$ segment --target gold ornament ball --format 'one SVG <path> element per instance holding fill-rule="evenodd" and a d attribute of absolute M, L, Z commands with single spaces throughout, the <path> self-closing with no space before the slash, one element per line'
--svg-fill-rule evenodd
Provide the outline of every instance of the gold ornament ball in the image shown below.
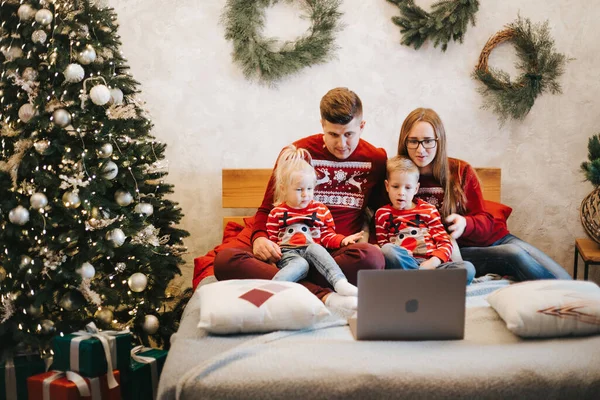
<path fill-rule="evenodd" d="M 62 198 L 63 203 L 66 208 L 72 208 L 74 209 L 79 207 L 81 203 L 81 201 L 79 197 L 76 193 L 69 191 L 70 192 L 65 192 Z"/>
<path fill-rule="evenodd" d="M 99 158 L 109 158 L 113 153 L 113 146 L 109 143 L 105 143 L 97 150 L 97 154 Z"/>
<path fill-rule="evenodd" d="M 123 231 L 119 228 L 115 228 L 107 232 L 105 237 L 107 241 L 109 241 L 112 246 L 115 247 L 119 247 L 123 245 L 126 239 L 126 237 Z"/>
<path fill-rule="evenodd" d="M 84 299 L 82 294 L 78 291 L 70 291 L 64 295 L 59 302 L 59 306 L 63 308 L 67 311 L 74 311 L 80 308 L 84 303 Z"/>
<path fill-rule="evenodd" d="M 35 142 L 34 143 L 34 147 L 37 153 L 41 155 L 43 155 L 47 153 L 50 147 L 51 143 L 49 140 L 43 139 L 45 140 L 39 140 Z"/>
<path fill-rule="evenodd" d="M 32 304 L 27 309 L 27 313 L 31 316 L 35 318 L 39 317 L 42 313 L 43 311 L 43 307 L 42 305 L 38 306 L 37 307 Z"/>
<path fill-rule="evenodd" d="M 44 320 L 42 320 L 40 324 L 41 325 L 42 333 L 47 334 L 49 334 L 54 333 L 55 329 L 54 322 L 50 320 L 46 319 Z"/>
<path fill-rule="evenodd" d="M 150 335 L 155 334 L 158 330 L 160 325 L 157 317 L 153 315 L 146 315 L 144 320 L 143 327 L 144 332 L 145 332 Z"/>
<path fill-rule="evenodd" d="M 113 319 L 113 313 L 110 309 L 106 308 L 102 308 L 96 312 L 95 317 L 98 321 L 100 321 L 106 324 L 111 324 Z"/>
<path fill-rule="evenodd" d="M 7 274 L 6 270 L 2 267 L 0 267 L 0 282 L 4 281 L 7 275 Z"/>

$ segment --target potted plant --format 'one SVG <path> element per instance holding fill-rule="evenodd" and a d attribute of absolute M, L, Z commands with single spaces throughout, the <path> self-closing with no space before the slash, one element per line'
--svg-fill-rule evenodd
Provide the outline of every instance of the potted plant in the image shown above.
<path fill-rule="evenodd" d="M 585 176 L 585 180 L 589 181 L 596 187 L 589 195 L 585 197 L 581 204 L 580 213 L 582 224 L 588 235 L 595 241 L 600 244 L 600 134 L 596 134 L 589 139 L 588 144 L 588 157 L 589 161 L 582 162 L 581 169 Z"/>

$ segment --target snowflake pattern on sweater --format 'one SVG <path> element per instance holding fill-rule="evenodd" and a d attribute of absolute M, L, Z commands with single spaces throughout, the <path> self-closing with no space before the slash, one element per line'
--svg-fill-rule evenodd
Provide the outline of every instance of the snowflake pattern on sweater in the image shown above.
<path fill-rule="evenodd" d="M 372 162 L 351 162 L 322 160 L 314 159 L 313 164 L 318 177 L 315 189 L 315 200 L 329 206 L 335 206 L 349 208 L 362 209 L 364 202 L 364 194 L 362 186 L 367 179 L 367 175 L 371 172 L 372 166 Z"/>

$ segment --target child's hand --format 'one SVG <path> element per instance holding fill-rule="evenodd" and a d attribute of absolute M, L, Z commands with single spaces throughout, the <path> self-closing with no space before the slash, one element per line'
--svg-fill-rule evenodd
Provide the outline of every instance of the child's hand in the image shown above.
<path fill-rule="evenodd" d="M 420 264 L 419 269 L 425 269 L 432 270 L 436 269 L 440 264 L 441 266 L 441 260 L 438 258 L 434 256 L 429 259 L 424 261 Z"/>
<path fill-rule="evenodd" d="M 359 232 L 352 235 L 347 236 L 342 240 L 341 245 L 343 247 L 348 245 L 349 244 L 355 243 L 363 237 L 364 232 L 362 231 Z"/>

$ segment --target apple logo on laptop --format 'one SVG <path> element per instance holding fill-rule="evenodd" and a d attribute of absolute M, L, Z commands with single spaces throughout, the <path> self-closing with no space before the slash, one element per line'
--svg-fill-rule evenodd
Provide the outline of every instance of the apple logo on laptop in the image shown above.
<path fill-rule="evenodd" d="M 405 304 L 405 308 L 406 312 L 411 313 L 417 312 L 419 304 L 417 299 L 410 299 L 412 300 L 408 300 Z"/>

